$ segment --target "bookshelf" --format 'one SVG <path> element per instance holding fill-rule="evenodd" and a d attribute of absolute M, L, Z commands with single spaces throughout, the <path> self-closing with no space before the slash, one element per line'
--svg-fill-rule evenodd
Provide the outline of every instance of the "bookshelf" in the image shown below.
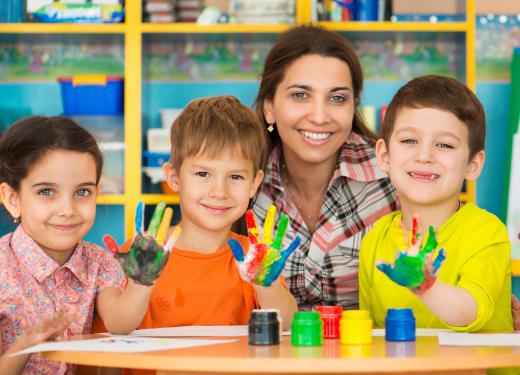
<path fill-rule="evenodd" d="M 0 34 L 47 34 L 66 35 L 71 34 L 95 36 L 99 34 L 115 34 L 124 37 L 124 50 L 125 106 L 124 127 L 125 156 L 124 165 L 124 194 L 101 194 L 97 203 L 108 205 L 120 205 L 124 207 L 125 232 L 128 238 L 133 232 L 134 209 L 138 201 L 142 200 L 148 205 L 153 205 L 163 200 L 170 204 L 179 204 L 177 195 L 151 194 L 143 194 L 142 173 L 142 149 L 143 63 L 143 41 L 146 37 L 156 35 L 204 35 L 227 34 L 231 35 L 250 34 L 277 34 L 292 26 L 287 24 L 278 25 L 226 24 L 200 26 L 193 23 L 150 24 L 142 21 L 142 4 L 140 0 L 127 0 L 125 22 L 120 24 L 46 24 L 36 23 L 0 24 Z M 325 27 L 340 32 L 372 33 L 377 32 L 415 33 L 456 33 L 465 36 L 465 76 L 466 84 L 475 91 L 475 0 L 466 0 L 466 16 L 463 22 L 440 22 L 436 23 L 420 22 L 318 22 Z M 311 19 L 311 0 L 296 0 L 296 23 L 308 23 Z M 461 194 L 461 199 L 466 201 L 475 200 L 475 185 L 468 182 L 466 192 Z M 515 271 L 520 275 L 520 264 L 515 264 Z"/>

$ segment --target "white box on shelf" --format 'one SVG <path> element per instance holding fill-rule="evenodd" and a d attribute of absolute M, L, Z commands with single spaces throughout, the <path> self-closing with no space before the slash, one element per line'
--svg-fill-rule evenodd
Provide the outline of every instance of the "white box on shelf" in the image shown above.
<path fill-rule="evenodd" d="M 161 123 L 162 127 L 166 129 L 170 129 L 173 123 L 178 116 L 183 110 L 183 108 L 162 108 L 164 109 L 160 109 L 161 119 Z"/>
<path fill-rule="evenodd" d="M 170 144 L 170 133 L 169 129 L 161 128 L 153 128 L 147 130 L 147 148 L 149 152 L 170 152 L 171 145 Z"/>

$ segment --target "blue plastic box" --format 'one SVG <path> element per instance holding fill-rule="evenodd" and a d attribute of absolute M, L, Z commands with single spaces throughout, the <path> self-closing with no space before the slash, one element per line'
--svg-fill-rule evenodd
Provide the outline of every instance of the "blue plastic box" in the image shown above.
<path fill-rule="evenodd" d="M 123 115 L 124 91 L 124 81 L 122 77 L 114 76 L 92 75 L 81 75 L 83 76 L 63 77 L 58 77 L 61 87 L 62 99 L 64 111 L 64 115 Z"/>
<path fill-rule="evenodd" d="M 145 166 L 146 165 L 150 167 L 162 167 L 163 164 L 169 161 L 170 155 L 170 153 L 152 152 L 147 151 L 143 151 L 143 155 L 144 155 L 146 162 Z"/>

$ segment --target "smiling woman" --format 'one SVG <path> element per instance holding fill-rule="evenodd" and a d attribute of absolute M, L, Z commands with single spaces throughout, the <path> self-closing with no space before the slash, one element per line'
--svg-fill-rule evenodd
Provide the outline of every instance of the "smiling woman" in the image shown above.
<path fill-rule="evenodd" d="M 314 26 L 298 26 L 280 35 L 266 59 L 256 103 L 256 112 L 268 130 L 274 128 L 270 134 L 272 150 L 262 186 L 253 206 L 257 218 L 264 218 L 269 205 L 274 204 L 280 213 L 286 213 L 292 220 L 287 232 L 288 244 L 298 234 L 303 242 L 288 260 L 284 272 L 288 286 L 298 302 L 300 310 L 321 304 L 340 305 L 346 308 L 358 308 L 358 267 L 361 238 L 378 218 L 397 208 L 395 192 L 387 176 L 377 166 L 374 148 L 376 137 L 365 125 L 358 111 L 363 83 L 362 69 L 356 53 L 346 39 L 337 33 Z"/>

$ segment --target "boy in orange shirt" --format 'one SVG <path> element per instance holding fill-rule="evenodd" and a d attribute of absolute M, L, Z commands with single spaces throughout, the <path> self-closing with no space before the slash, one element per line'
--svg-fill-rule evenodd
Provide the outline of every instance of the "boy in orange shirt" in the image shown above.
<path fill-rule="evenodd" d="M 279 308 L 284 328 L 290 327 L 293 313 L 297 310 L 296 301 L 279 279 L 268 288 L 242 279 L 233 254 L 228 244 L 228 239 L 236 239 L 245 250 L 250 246 L 248 238 L 231 232 L 232 225 L 243 216 L 263 177 L 263 168 L 267 159 L 268 147 L 266 132 L 255 116 L 254 112 L 230 95 L 191 101 L 172 126 L 171 135 L 172 152 L 170 161 L 162 167 L 168 185 L 179 194 L 182 217 L 180 224 L 182 230 L 163 272 L 156 283 L 150 299 L 148 311 L 139 328 L 145 328 L 196 325 L 236 325 L 247 324 L 251 310 L 255 308 Z"/>

